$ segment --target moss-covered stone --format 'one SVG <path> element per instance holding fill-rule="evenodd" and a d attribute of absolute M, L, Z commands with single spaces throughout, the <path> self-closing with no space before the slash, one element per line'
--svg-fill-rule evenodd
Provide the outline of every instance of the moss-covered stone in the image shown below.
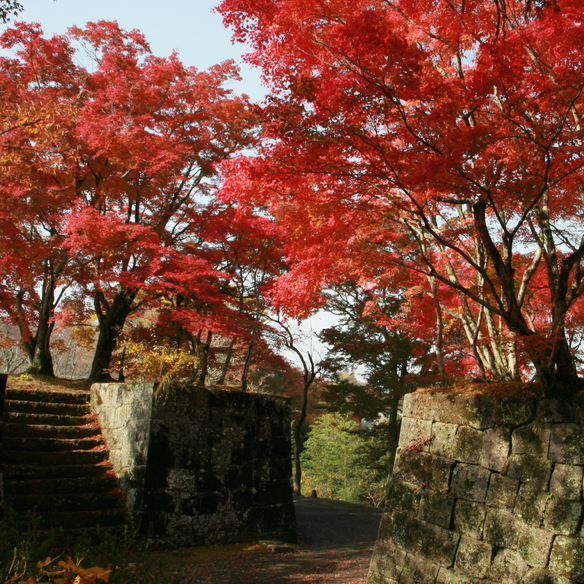
<path fill-rule="evenodd" d="M 501 548 L 508 548 L 513 550 L 517 550 L 519 533 L 524 526 L 513 514 L 507 511 L 498 509 L 490 509 L 487 513 L 483 535 L 483 539 L 492 545 Z"/>
<path fill-rule="evenodd" d="M 485 578 L 489 572 L 494 553 L 494 547 L 483 541 L 479 541 L 464 534 L 461 538 L 456 556 L 455 566 L 458 571 L 465 575 L 480 578 Z"/>
<path fill-rule="evenodd" d="M 543 567 L 547 566 L 548 561 L 554 537 L 554 534 L 548 531 L 529 526 L 525 526 L 519 533 L 517 550 L 530 567 Z"/>
<path fill-rule="evenodd" d="M 399 448 L 396 458 L 393 476 L 398 480 L 410 483 L 422 488 L 429 485 L 436 490 L 440 490 L 447 491 L 450 483 L 451 470 L 454 464 L 451 460 L 441 457 L 423 452 L 407 450 Z"/>
<path fill-rule="evenodd" d="M 582 494 L 582 488 L 584 476 L 584 469 L 580 466 L 556 464 L 553 471 L 550 486 L 550 492 L 557 497 L 570 500 L 581 500 Z"/>
<path fill-rule="evenodd" d="M 552 427 L 549 454 L 549 458 L 554 462 L 563 464 L 580 465 L 584 465 L 584 426 L 573 424 L 559 424 Z"/>
<path fill-rule="evenodd" d="M 453 471 L 450 490 L 453 496 L 462 499 L 474 501 L 481 503 L 485 501 L 491 473 L 487 470 L 478 465 L 460 464 L 456 464 Z"/>
<path fill-rule="evenodd" d="M 394 545 L 391 541 L 386 540 L 378 543 L 375 548 L 371 560 L 370 569 L 385 579 L 392 581 L 399 581 L 405 563 L 407 552 Z M 368 583 L 371 581 L 368 578 Z"/>
<path fill-rule="evenodd" d="M 550 498 L 544 522 L 544 527 L 548 530 L 554 533 L 564 535 L 572 535 L 576 534 L 580 525 L 582 514 L 582 503 L 578 501 L 572 501 L 556 497 L 552 495 Z"/>
<path fill-rule="evenodd" d="M 512 510 L 514 507 L 517 494 L 520 485 L 519 480 L 496 473 L 492 473 L 490 479 L 489 486 L 485 501 L 487 505 Z"/>
<path fill-rule="evenodd" d="M 464 501 L 459 499 L 455 502 L 454 521 L 454 528 L 456 532 L 466 534 L 478 540 L 483 539 L 483 532 L 487 510 L 486 506 L 476 503 Z"/>
<path fill-rule="evenodd" d="M 425 521 L 444 528 L 450 529 L 452 521 L 454 502 L 454 498 L 450 494 L 428 488 L 422 489 L 419 511 L 419 517 Z"/>
<path fill-rule="evenodd" d="M 546 458 L 533 455 L 521 454 L 514 454 L 509 457 L 507 467 L 507 476 L 518 480 L 522 483 L 529 484 L 530 487 L 542 491 L 547 491 L 551 476 L 553 466 L 551 462 Z"/>
<path fill-rule="evenodd" d="M 544 424 L 538 421 L 536 421 L 528 425 L 520 427 L 513 431 L 512 436 L 512 454 L 526 454 L 547 457 L 550 443 L 551 427 L 549 424 Z"/>

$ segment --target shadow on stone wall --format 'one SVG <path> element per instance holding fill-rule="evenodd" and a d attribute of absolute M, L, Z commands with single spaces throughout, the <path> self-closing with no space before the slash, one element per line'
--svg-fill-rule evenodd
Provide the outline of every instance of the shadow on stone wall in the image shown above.
<path fill-rule="evenodd" d="M 510 399 L 480 395 L 411 394 L 406 396 L 400 441 L 386 509 L 372 560 L 368 584 L 412 583 L 469 584 L 485 583 L 564 584 L 584 582 L 584 540 L 582 530 L 584 459 L 584 400 L 571 400 L 569 409 L 552 400 Z"/>
<path fill-rule="evenodd" d="M 295 542 L 296 534 L 291 482 L 290 414 L 288 400 L 267 395 L 222 391 L 190 386 L 175 390 L 172 395 L 156 396 L 151 385 L 97 384 L 92 387 L 92 402 L 111 452 L 111 461 L 118 475 L 125 495 L 128 518 L 141 537 L 158 546 L 188 546 L 271 538 Z"/>

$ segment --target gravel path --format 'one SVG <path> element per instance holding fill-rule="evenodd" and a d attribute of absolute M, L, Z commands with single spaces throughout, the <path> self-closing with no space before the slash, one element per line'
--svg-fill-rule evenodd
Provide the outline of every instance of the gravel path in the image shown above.
<path fill-rule="evenodd" d="M 350 584 L 365 584 L 372 549 L 376 539 L 382 511 L 336 501 L 300 497 L 295 500 L 299 543 L 294 546 L 296 553 L 249 553 L 207 560 L 199 553 L 196 558 L 186 550 L 182 553 L 173 552 L 171 561 L 168 555 L 160 555 L 159 561 L 196 576 L 197 582 L 217 584 L 303 584 L 308 583 L 331 584 L 335 583 Z"/>

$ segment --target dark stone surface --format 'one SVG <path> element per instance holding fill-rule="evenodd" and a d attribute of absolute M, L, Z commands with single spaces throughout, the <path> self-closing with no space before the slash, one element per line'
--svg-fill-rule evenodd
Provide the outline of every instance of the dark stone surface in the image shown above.
<path fill-rule="evenodd" d="M 208 390 L 204 388 L 188 387 L 176 391 L 175 395 L 155 398 L 153 403 L 150 438 L 143 491 L 139 494 L 143 503 L 139 521 L 139 533 L 158 547 L 203 545 L 234 542 L 252 538 L 277 539 L 287 541 L 296 541 L 294 508 L 292 503 L 291 468 L 290 414 L 287 400 L 260 394 Z"/>

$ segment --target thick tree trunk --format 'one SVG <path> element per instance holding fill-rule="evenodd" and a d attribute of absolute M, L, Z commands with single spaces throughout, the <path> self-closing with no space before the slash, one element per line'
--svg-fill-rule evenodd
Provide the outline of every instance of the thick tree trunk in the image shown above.
<path fill-rule="evenodd" d="M 542 397 L 564 399 L 576 394 L 582 387 L 583 383 L 577 372 L 574 359 L 563 331 L 554 340 L 529 337 L 526 342 L 526 349 L 536 370 L 536 377 L 542 387 Z"/>
<path fill-rule="evenodd" d="M 127 318 L 133 309 L 132 303 L 136 296 L 135 292 L 119 288 L 111 302 L 107 301 L 101 291 L 96 291 L 95 302 L 96 312 L 99 322 L 99 333 L 91 369 L 90 380 L 112 380 L 110 373 L 110 363 L 112 354 L 116 347 L 117 341 Z"/>

